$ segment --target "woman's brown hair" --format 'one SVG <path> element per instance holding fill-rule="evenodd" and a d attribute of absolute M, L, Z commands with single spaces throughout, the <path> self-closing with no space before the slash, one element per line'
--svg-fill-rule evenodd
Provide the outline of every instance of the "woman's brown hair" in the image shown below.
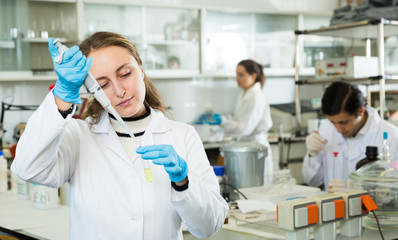
<path fill-rule="evenodd" d="M 96 32 L 87 38 L 79 45 L 80 49 L 85 56 L 87 56 L 93 51 L 103 48 L 111 46 L 117 46 L 128 50 L 138 63 L 141 68 L 142 66 L 142 60 L 140 59 L 139 52 L 135 45 L 128 40 L 123 36 L 119 34 L 111 32 Z M 166 110 L 163 104 L 159 93 L 150 79 L 144 74 L 144 80 L 146 92 L 144 103 L 144 105 L 159 110 L 165 115 Z M 85 111 L 82 115 L 82 118 L 92 117 L 95 123 L 98 122 L 104 109 L 97 100 L 93 99 L 94 100 L 89 101 L 88 105 Z"/>
<path fill-rule="evenodd" d="M 263 71 L 263 66 L 252 60 L 248 59 L 246 60 L 242 60 L 242 61 L 238 63 L 238 65 L 243 66 L 250 75 L 255 74 L 257 75 L 255 82 L 259 82 L 261 85 L 261 87 L 263 87 L 265 83 L 266 77 Z"/>

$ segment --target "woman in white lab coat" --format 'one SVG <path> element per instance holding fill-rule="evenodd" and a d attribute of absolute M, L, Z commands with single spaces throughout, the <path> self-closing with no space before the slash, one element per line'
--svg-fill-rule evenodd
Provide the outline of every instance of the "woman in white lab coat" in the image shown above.
<path fill-rule="evenodd" d="M 270 176 L 273 172 L 273 164 L 271 150 L 268 140 L 268 132 L 272 125 L 272 121 L 270 113 L 270 108 L 262 89 L 265 83 L 266 78 L 263 72 L 263 66 L 252 60 L 248 59 L 238 63 L 236 70 L 236 80 L 238 85 L 243 91 L 238 96 L 236 106 L 233 115 L 218 117 L 216 114 L 214 123 L 220 123 L 225 130 L 225 134 L 231 136 L 239 138 L 242 137 L 251 137 L 268 148 L 268 155 L 266 159 L 264 173 L 265 175 Z"/>
<path fill-rule="evenodd" d="M 57 188 L 66 182 L 70 183 L 70 239 L 182 239 L 182 222 L 193 235 L 203 238 L 211 236 L 222 227 L 229 207 L 219 193 L 219 185 L 197 133 L 189 125 L 169 120 L 164 115 L 165 110 L 157 92 L 150 80 L 146 78 L 136 47 L 121 35 L 108 32 L 99 32 L 92 35 L 82 42 L 79 47 L 72 47 L 63 54 L 62 63 L 53 62 L 58 78 L 56 85 L 27 123 L 26 129 L 19 142 L 16 155 L 11 169 L 21 178 L 27 181 Z M 80 102 L 79 90 L 89 70 L 102 88 L 116 111 L 124 120 L 136 137 L 129 137 L 128 133 L 95 99 L 89 107 L 84 120 L 74 119 L 75 104 Z M 60 54 L 50 38 L 49 48 L 53 61 Z M 150 166 L 153 178 L 146 178 L 144 171 L 144 161 Z"/>

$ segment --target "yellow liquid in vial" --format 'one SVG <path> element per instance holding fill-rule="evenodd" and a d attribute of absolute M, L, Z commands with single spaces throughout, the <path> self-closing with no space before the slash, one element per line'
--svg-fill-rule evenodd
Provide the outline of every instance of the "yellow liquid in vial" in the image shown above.
<path fill-rule="evenodd" d="M 153 177 L 152 172 L 150 168 L 146 168 L 145 170 L 144 168 L 145 175 L 148 182 L 152 183 L 153 181 Z"/>

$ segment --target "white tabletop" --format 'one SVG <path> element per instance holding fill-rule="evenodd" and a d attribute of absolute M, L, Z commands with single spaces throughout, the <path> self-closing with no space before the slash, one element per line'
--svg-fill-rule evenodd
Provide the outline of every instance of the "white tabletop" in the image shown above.
<path fill-rule="evenodd" d="M 9 191 L 6 193 L 0 193 L 0 226 L 8 229 L 22 233 L 28 233 L 28 235 L 33 235 L 41 239 L 62 240 L 68 240 L 69 211 L 68 206 L 60 205 L 57 208 L 41 210 L 35 208 L 33 202 L 30 200 L 26 200 L 18 199 L 16 193 Z"/>

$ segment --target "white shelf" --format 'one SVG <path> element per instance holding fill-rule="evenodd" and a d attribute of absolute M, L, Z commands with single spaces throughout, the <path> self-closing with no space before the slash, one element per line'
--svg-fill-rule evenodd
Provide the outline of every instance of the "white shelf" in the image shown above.
<path fill-rule="evenodd" d="M 15 47 L 15 42 L 13 41 L 0 41 L 0 48 L 9 49 L 14 49 Z"/>
<path fill-rule="evenodd" d="M 391 36 L 398 35 L 398 21 L 382 19 L 379 21 L 371 21 L 367 20 L 358 22 L 344 24 L 327 27 L 318 29 L 310 30 L 296 31 L 296 34 L 303 34 L 325 36 L 340 37 L 356 39 L 378 39 L 378 23 L 384 23 L 384 36 L 386 37 Z"/>
<path fill-rule="evenodd" d="M 188 79 L 197 77 L 218 78 L 235 78 L 235 73 L 222 71 L 223 72 L 213 72 L 201 73 L 197 70 L 145 70 L 148 77 L 152 79 Z M 46 75 L 36 75 L 31 71 L 0 71 L 0 82 L 19 81 L 32 81 L 30 82 L 39 81 L 57 81 L 57 76 L 55 72 L 50 72 Z M 285 68 L 277 69 L 267 68 L 263 70 L 267 77 L 294 77 L 295 72 L 294 68 Z M 313 76 L 315 72 L 314 68 L 303 68 L 301 71 L 300 76 Z M 398 68 L 396 72 L 398 75 Z"/>
<path fill-rule="evenodd" d="M 55 73 L 50 75 L 35 75 L 30 71 L 10 71 L 4 72 L 6 71 L 0 71 L 0 82 L 20 82 L 27 81 L 31 82 L 48 81 L 55 81 L 57 80 L 57 76 Z"/>
<path fill-rule="evenodd" d="M 180 46 L 184 46 L 198 45 L 198 41 L 179 40 L 178 40 L 166 40 L 162 41 L 147 41 L 146 43 L 149 45 L 167 45 Z"/>
<path fill-rule="evenodd" d="M 46 43 L 48 42 L 48 38 L 26 38 L 22 40 L 23 42 L 38 43 Z M 52 37 L 55 39 L 59 39 L 61 43 L 62 42 L 67 42 L 67 39 L 63 38 Z"/>

